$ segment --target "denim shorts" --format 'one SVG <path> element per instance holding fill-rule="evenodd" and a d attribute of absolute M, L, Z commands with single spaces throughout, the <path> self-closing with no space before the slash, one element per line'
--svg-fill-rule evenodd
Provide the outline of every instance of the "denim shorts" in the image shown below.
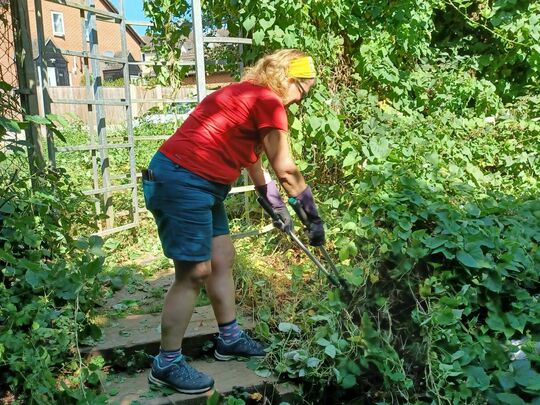
<path fill-rule="evenodd" d="M 205 261 L 211 258 L 212 237 L 230 234 L 226 213 L 223 202 L 232 186 L 209 181 L 175 163 L 158 151 L 152 159 L 148 167 L 152 172 L 153 176 L 152 180 L 143 179 L 143 188 L 146 207 L 154 217 L 165 256 L 179 261 Z"/>

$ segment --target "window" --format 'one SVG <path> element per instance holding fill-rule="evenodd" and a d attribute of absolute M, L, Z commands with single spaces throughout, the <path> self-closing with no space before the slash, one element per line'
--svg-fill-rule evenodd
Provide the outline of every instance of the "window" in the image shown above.
<path fill-rule="evenodd" d="M 60 12 L 52 12 L 52 20 L 53 32 L 54 36 L 65 36 L 64 25 L 63 14 Z"/>

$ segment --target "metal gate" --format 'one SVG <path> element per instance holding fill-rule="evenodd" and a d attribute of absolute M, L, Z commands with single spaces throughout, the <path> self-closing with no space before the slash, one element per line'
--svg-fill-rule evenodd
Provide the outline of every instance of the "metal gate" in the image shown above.
<path fill-rule="evenodd" d="M 75 104 L 85 105 L 92 112 L 93 120 L 88 141 L 77 145 L 57 146 L 51 133 L 43 134 L 47 140 L 47 150 L 50 163 L 55 166 L 59 154 L 81 152 L 90 154 L 92 173 L 92 187 L 82 192 L 93 197 L 95 214 L 99 216 L 105 213 L 106 219 L 97 221 L 100 235 L 106 235 L 135 227 L 139 224 L 139 214 L 146 209 L 139 207 L 138 188 L 139 175 L 136 170 L 135 153 L 136 143 L 148 141 L 148 137 L 134 137 L 132 106 L 135 103 L 157 103 L 198 102 L 206 95 L 204 44 L 213 42 L 242 44 L 251 44 L 251 39 L 224 37 L 204 37 L 203 32 L 200 0 L 192 0 L 192 30 L 194 35 L 195 61 L 191 64 L 195 66 L 197 95 L 195 99 L 153 99 L 132 99 L 130 89 L 130 78 L 129 69 L 131 65 L 152 65 L 160 61 L 129 61 L 126 35 L 128 26 L 149 26 L 147 22 L 127 21 L 125 15 L 126 0 L 119 0 L 117 9 L 113 12 L 95 7 L 96 0 L 34 0 L 37 31 L 37 52 L 38 96 L 41 115 L 50 114 L 52 103 Z M 83 60 L 86 95 L 84 99 L 68 98 L 54 98 L 50 96 L 47 67 L 44 55 L 46 47 L 44 35 L 42 1 L 58 4 L 79 10 L 83 51 L 56 48 L 55 51 L 62 55 L 78 57 Z M 122 64 L 124 87 L 124 96 L 118 99 L 103 98 L 103 77 L 101 67 L 102 61 Z M 122 51 L 120 56 L 105 55 L 99 52 L 98 47 L 99 39 L 96 21 L 100 20 L 118 26 L 120 32 Z M 126 134 L 123 140 L 111 142 L 106 123 L 105 106 L 121 106 L 125 112 Z M 110 156 L 112 150 L 126 151 L 128 172 L 122 175 L 114 174 Z M 124 207 L 120 213 L 115 203 L 118 193 L 129 193 L 129 208 Z M 253 190 L 253 186 L 248 185 L 245 174 L 244 186 L 233 188 L 232 193 L 240 193 Z M 171 134 L 165 134 L 161 136 L 152 136 L 152 140 L 167 139 Z M 251 235 L 258 232 L 248 232 L 235 237 Z"/>

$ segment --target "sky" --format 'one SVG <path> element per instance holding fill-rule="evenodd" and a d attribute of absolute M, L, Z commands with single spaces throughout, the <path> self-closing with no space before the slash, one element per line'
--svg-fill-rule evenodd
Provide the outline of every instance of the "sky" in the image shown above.
<path fill-rule="evenodd" d="M 143 11 L 143 0 L 124 0 L 124 6 L 126 14 L 127 19 L 133 21 L 148 21 L 148 19 L 145 15 Z M 142 26 L 132 26 L 139 35 L 144 35 L 146 27 Z M 119 0 L 110 0 L 118 9 L 119 4 Z"/>

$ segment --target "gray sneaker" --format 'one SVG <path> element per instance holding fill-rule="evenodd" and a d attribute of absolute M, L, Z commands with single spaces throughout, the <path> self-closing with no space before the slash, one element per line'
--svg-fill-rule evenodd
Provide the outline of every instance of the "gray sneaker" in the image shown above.
<path fill-rule="evenodd" d="M 184 356 L 180 355 L 179 357 L 167 366 L 161 368 L 160 363 L 159 356 L 156 356 L 152 364 L 152 368 L 148 378 L 149 383 L 158 386 L 165 386 L 170 387 L 181 393 L 192 394 L 196 394 L 206 392 L 213 388 L 214 382 L 213 378 L 203 373 L 198 371 L 187 363 Z"/>
<path fill-rule="evenodd" d="M 217 343 L 214 356 L 217 360 L 225 361 L 230 360 L 236 357 L 247 357 L 262 358 L 267 354 L 264 350 L 264 346 L 260 343 L 254 340 L 242 330 L 240 337 L 235 341 L 228 344 L 220 337 L 217 338 Z"/>

